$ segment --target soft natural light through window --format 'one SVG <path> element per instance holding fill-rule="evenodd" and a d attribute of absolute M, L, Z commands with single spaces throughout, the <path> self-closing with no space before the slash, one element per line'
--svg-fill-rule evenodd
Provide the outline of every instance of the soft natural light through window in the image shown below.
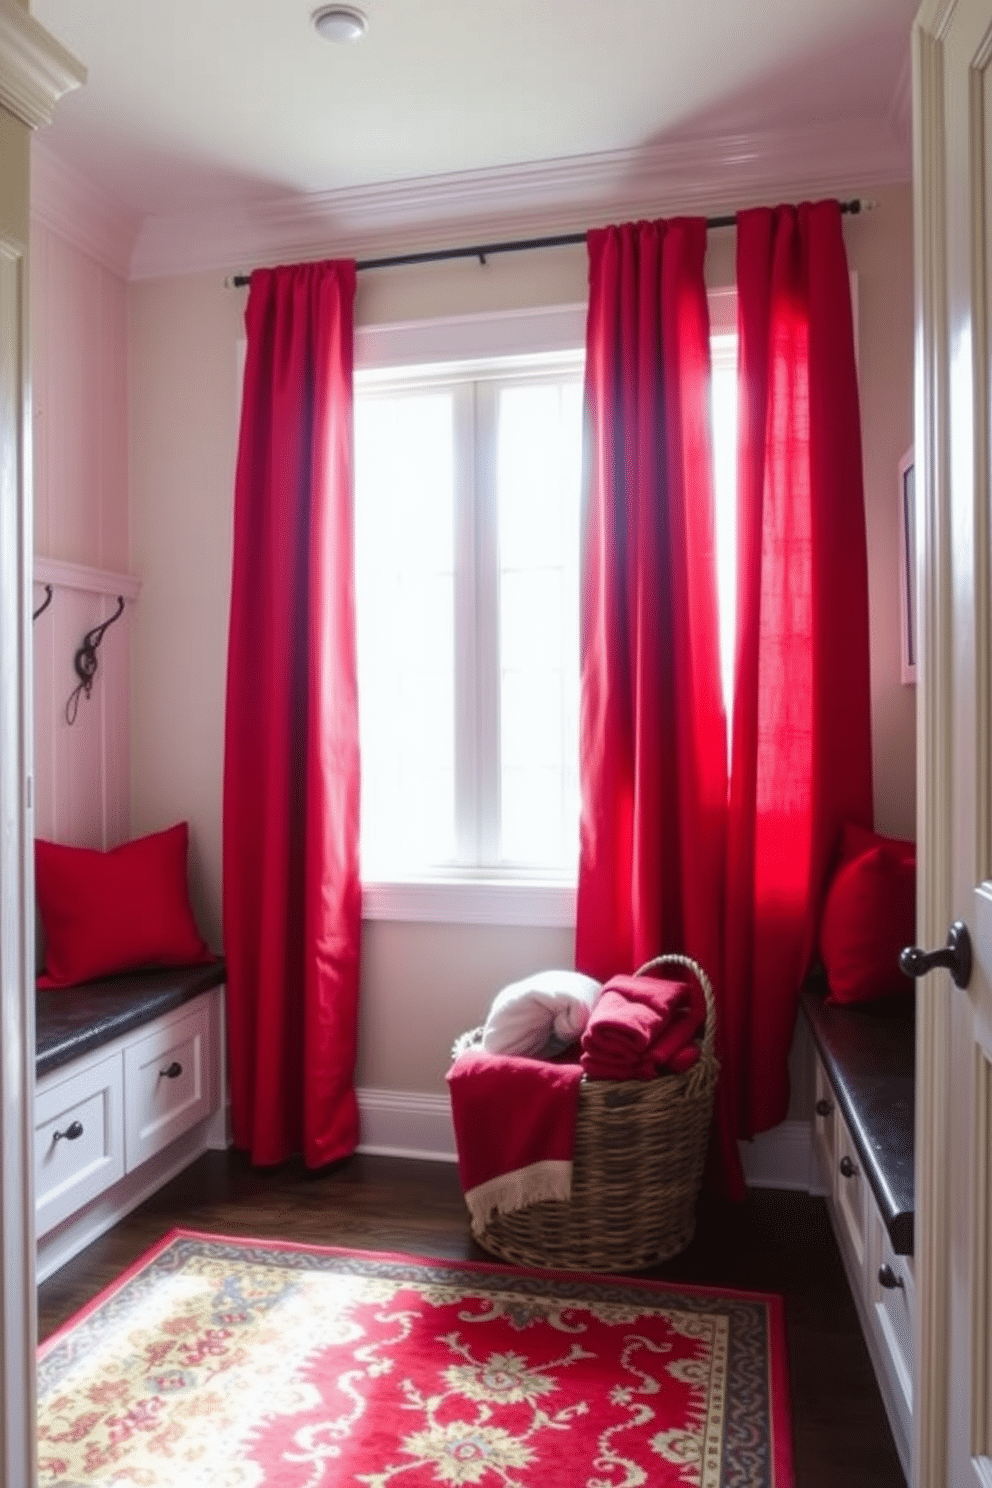
<path fill-rule="evenodd" d="M 416 391 L 356 399 L 356 571 L 359 651 L 363 869 L 374 872 L 388 863 L 394 873 L 453 858 L 455 851 L 454 786 L 454 559 L 452 397 L 445 391 Z"/>
<path fill-rule="evenodd" d="M 501 860 L 567 868 L 577 857 L 578 834 L 577 726 L 579 659 L 578 562 L 581 437 L 581 388 L 577 385 L 504 388 L 499 396 L 498 507 L 500 650 Z"/>
<path fill-rule="evenodd" d="M 574 881 L 578 850 L 579 516 L 581 465 L 581 358 L 574 352 L 550 366 L 547 357 L 453 372 L 396 373 L 358 387 L 355 408 L 356 552 L 362 788 L 362 872 L 367 882 L 454 873 Z"/>
<path fill-rule="evenodd" d="M 737 537 L 736 504 L 737 388 L 737 334 L 715 334 L 711 340 L 712 374 L 712 407 L 717 565 L 722 684 L 729 729 L 732 708 L 736 611 L 736 543 Z"/>

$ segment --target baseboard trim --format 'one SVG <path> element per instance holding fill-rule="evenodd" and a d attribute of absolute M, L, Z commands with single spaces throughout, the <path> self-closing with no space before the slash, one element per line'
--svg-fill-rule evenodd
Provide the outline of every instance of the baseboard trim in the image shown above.
<path fill-rule="evenodd" d="M 791 1189 L 818 1194 L 825 1193 L 812 1145 L 812 1130 L 809 1121 L 787 1120 L 778 1126 L 748 1141 L 738 1143 L 746 1183 L 751 1187 Z"/>
<path fill-rule="evenodd" d="M 40 1283 L 210 1147 L 226 1145 L 226 1106 L 213 1117 L 190 1132 L 52 1232 L 38 1239 L 37 1278 Z M 458 1160 L 448 1096 L 360 1087 L 357 1093 L 361 1122 L 360 1153 L 449 1163 Z M 796 1120 L 786 1122 L 750 1142 L 740 1144 L 743 1169 L 748 1186 L 824 1192 L 814 1155 L 810 1124 Z"/>
<path fill-rule="evenodd" d="M 448 1162 L 457 1160 L 449 1097 L 416 1092 L 401 1092 L 359 1087 L 357 1094 L 361 1123 L 359 1151 L 369 1154 Z"/>
<path fill-rule="evenodd" d="M 449 1101 L 447 1096 L 359 1087 L 357 1093 L 361 1122 L 360 1152 L 424 1160 L 452 1162 L 457 1158 Z M 810 1123 L 792 1119 L 748 1142 L 739 1143 L 745 1177 L 749 1186 L 803 1190 L 815 1193 L 825 1193 L 814 1158 Z"/>

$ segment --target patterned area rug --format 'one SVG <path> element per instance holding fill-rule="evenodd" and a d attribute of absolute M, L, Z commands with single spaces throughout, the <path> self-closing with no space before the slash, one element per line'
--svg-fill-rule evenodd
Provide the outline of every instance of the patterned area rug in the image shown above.
<path fill-rule="evenodd" d="M 226 1238 L 175 1231 L 39 1350 L 39 1482 L 69 1488 L 338 1488 L 423 1488 L 427 1485 L 480 1485 L 484 1488 L 675 1488 L 792 1488 L 783 1321 L 779 1297 L 650 1283 Z"/>

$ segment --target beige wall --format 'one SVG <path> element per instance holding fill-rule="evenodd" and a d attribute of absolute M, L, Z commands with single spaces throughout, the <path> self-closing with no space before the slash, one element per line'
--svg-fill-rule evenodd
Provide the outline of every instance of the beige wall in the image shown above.
<path fill-rule="evenodd" d="M 190 823 L 190 879 L 194 908 L 208 940 L 220 946 L 221 805 L 227 624 L 230 595 L 232 500 L 239 397 L 236 341 L 242 333 L 242 294 L 224 289 L 219 274 L 132 286 L 130 304 L 131 562 L 143 585 L 134 621 L 132 679 L 132 829 L 136 835 L 187 818 Z"/>
<path fill-rule="evenodd" d="M 134 631 L 132 817 L 136 833 L 188 815 L 193 829 L 194 902 L 212 943 L 220 944 L 221 808 L 224 683 L 237 408 L 237 352 L 244 293 L 224 288 L 220 274 L 133 284 L 130 289 L 131 483 L 131 562 L 145 583 Z M 896 465 L 911 438 L 912 382 L 911 204 L 909 186 L 880 193 L 878 209 L 845 227 L 852 269 L 858 272 L 867 513 L 871 580 L 873 725 L 876 751 L 876 818 L 880 830 L 910 834 L 914 826 L 915 764 L 912 690 L 899 683 Z M 359 1082 L 383 1089 L 441 1091 L 452 1035 L 478 1021 L 499 985 L 541 965 L 571 964 L 572 932 L 375 922 L 366 926 Z M 391 271 L 360 276 L 355 317 L 361 325 L 468 312 L 581 301 L 586 294 L 586 260 L 582 247 Z M 732 235 L 714 236 L 708 267 L 712 284 L 733 280 Z"/>

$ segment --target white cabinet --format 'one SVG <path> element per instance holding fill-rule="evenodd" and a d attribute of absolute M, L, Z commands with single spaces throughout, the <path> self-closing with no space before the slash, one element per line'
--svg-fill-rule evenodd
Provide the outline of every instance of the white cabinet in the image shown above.
<path fill-rule="evenodd" d="M 206 1148 L 226 1144 L 223 1129 L 222 988 L 215 988 L 38 1079 L 35 1096 L 34 1180 L 39 1279 L 43 1279 Z"/>
<path fill-rule="evenodd" d="M 42 1235 L 122 1177 L 125 1169 L 123 1113 L 123 1072 L 120 1054 L 96 1059 L 84 1069 L 42 1086 L 36 1092 L 34 1152 L 36 1233 Z"/>
<path fill-rule="evenodd" d="M 210 1048 L 209 1008 L 204 1001 L 182 1018 L 155 1026 L 153 1030 L 124 1049 L 125 1131 L 125 1151 L 128 1170 L 132 1170 L 212 1112 L 214 1106 L 209 1054 Z"/>
<path fill-rule="evenodd" d="M 857 1151 L 845 1122 L 838 1111 L 835 1124 L 834 1167 L 832 1184 L 829 1192 L 833 1205 L 839 1240 L 848 1260 L 860 1274 L 865 1269 L 867 1254 L 867 1205 L 871 1203 L 871 1197 L 861 1167 Z"/>
<path fill-rule="evenodd" d="M 863 1174 L 858 1152 L 820 1058 L 815 1059 L 814 1148 L 818 1156 L 833 1225 L 901 1462 L 908 1479 L 912 1428 L 913 1390 L 912 1366 L 915 1307 L 915 1279 L 912 1256 L 896 1256 L 870 1186 Z"/>

